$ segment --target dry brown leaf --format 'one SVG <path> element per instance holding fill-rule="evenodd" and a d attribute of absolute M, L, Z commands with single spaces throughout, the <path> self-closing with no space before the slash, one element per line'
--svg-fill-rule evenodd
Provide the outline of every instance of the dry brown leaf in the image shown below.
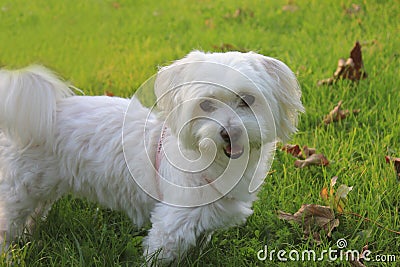
<path fill-rule="evenodd" d="M 229 19 L 236 19 L 244 17 L 254 17 L 254 12 L 250 10 L 245 10 L 241 8 L 237 8 L 232 14 L 230 13 L 226 14 L 224 17 L 224 18 Z"/>
<path fill-rule="evenodd" d="M 328 191 L 328 187 L 324 187 L 320 192 L 320 195 L 322 199 L 326 201 L 326 203 L 330 205 L 332 209 L 332 206 L 330 200 L 332 199 L 334 192 L 334 185 L 336 184 L 338 177 L 339 176 L 334 176 L 331 180 L 329 192 Z"/>
<path fill-rule="evenodd" d="M 214 21 L 211 17 L 210 19 L 206 19 L 204 23 L 205 23 L 205 25 L 207 28 L 214 29 L 215 27 Z"/>
<path fill-rule="evenodd" d="M 297 11 L 300 8 L 296 5 L 294 4 L 290 4 L 283 6 L 282 9 L 284 11 L 292 12 L 292 13 Z"/>
<path fill-rule="evenodd" d="M 113 97 L 114 96 L 113 92 L 109 91 L 105 91 L 104 94 L 106 96 Z"/>
<path fill-rule="evenodd" d="M 325 166 L 329 165 L 329 162 L 327 158 L 322 154 L 312 154 L 312 155 L 304 160 L 296 160 L 294 164 L 296 166 L 294 167 L 302 168 L 312 165 L 318 165 Z"/>
<path fill-rule="evenodd" d="M 300 145 L 298 145 L 287 144 L 283 146 L 281 150 L 284 151 L 285 151 L 295 157 L 298 157 L 301 152 L 301 150 L 299 146 Z"/>
<path fill-rule="evenodd" d="M 361 259 L 353 259 L 355 260 L 349 259 L 349 262 L 352 267 L 365 267 L 367 266 L 363 264 L 360 260 Z M 346 253 L 351 254 L 352 253 L 348 252 Z M 353 257 L 350 255 L 349 255 L 349 257 Z"/>
<path fill-rule="evenodd" d="M 400 178 L 400 158 L 391 157 L 389 156 L 385 156 L 386 162 L 388 163 L 393 162 L 395 170 L 396 170 L 397 176 L 399 180 Z"/>
<path fill-rule="evenodd" d="M 320 194 L 321 198 L 326 201 L 329 199 L 328 189 L 329 188 L 325 187 L 321 190 Z"/>
<path fill-rule="evenodd" d="M 360 111 L 360 109 L 356 109 L 351 112 L 348 109 L 344 110 L 341 109 L 342 101 L 341 99 L 336 106 L 330 111 L 328 115 L 327 114 L 323 120 L 326 125 L 332 123 L 332 122 L 336 122 L 346 118 L 347 117 L 352 113 L 353 115 L 357 115 Z"/>
<path fill-rule="evenodd" d="M 325 124 L 329 124 L 329 123 L 337 121 L 341 119 L 340 110 L 341 110 L 342 100 L 340 100 L 336 106 L 335 106 L 333 110 L 330 111 L 328 115 L 324 118 L 324 122 Z"/>
<path fill-rule="evenodd" d="M 300 149 L 300 146 L 296 144 L 295 145 L 289 144 L 287 144 L 283 146 L 281 150 L 286 152 L 299 159 L 294 162 L 295 167 L 302 168 L 311 165 L 320 165 L 325 166 L 329 165 L 329 161 L 322 153 L 316 154 L 316 149 L 314 148 L 309 148 L 307 145 L 303 146 L 303 149 Z"/>
<path fill-rule="evenodd" d="M 120 3 L 116 2 L 113 2 L 112 4 L 113 8 L 118 9 L 122 8 L 121 7 Z"/>
<path fill-rule="evenodd" d="M 334 186 L 337 182 L 338 176 L 334 176 L 331 180 L 330 187 L 331 185 L 331 195 L 333 195 L 333 188 Z"/>
<path fill-rule="evenodd" d="M 305 159 L 316 153 L 316 149 L 314 148 L 309 148 L 309 147 L 305 145 L 301 150 L 300 147 L 300 146 L 296 144 L 295 145 L 289 144 L 287 144 L 283 146 L 281 150 L 284 151 L 285 151 L 295 157 L 301 159 Z"/>
<path fill-rule="evenodd" d="M 233 18 L 237 18 L 242 14 L 243 14 L 242 8 L 241 10 L 240 8 L 236 10 L 232 16 Z"/>
<path fill-rule="evenodd" d="M 343 185 L 340 185 L 336 191 L 335 197 L 334 200 L 335 200 L 333 209 L 341 213 L 342 213 L 346 204 L 347 200 L 347 196 L 348 194 L 353 188 L 352 186 L 350 187 L 346 185 L 342 184 Z"/>
<path fill-rule="evenodd" d="M 321 229 L 326 235 L 326 236 L 330 237 L 333 229 L 339 226 L 339 219 L 335 218 L 335 215 L 333 211 L 330 207 L 313 204 L 303 204 L 299 210 L 294 214 L 287 213 L 282 211 L 278 211 L 278 217 L 281 219 L 295 222 L 301 225 L 304 233 L 305 237 L 309 237 L 311 235 L 317 243 L 321 243 Z"/>
<path fill-rule="evenodd" d="M 350 58 L 352 59 L 354 64 L 353 69 L 349 69 L 349 70 L 346 74 L 345 78 L 358 81 L 358 80 L 367 78 L 367 74 L 364 70 L 364 66 L 362 58 L 361 46 L 359 42 L 357 41 L 355 45 L 350 54 Z"/>
<path fill-rule="evenodd" d="M 320 192 L 320 195 L 323 200 L 325 200 L 326 204 L 330 206 L 332 210 L 336 211 L 339 213 L 343 213 L 347 200 L 347 196 L 348 194 L 353 188 L 346 185 L 342 184 L 337 188 L 336 193 L 334 187 L 337 181 L 338 177 L 336 176 L 331 179 L 331 180 L 329 192 L 328 191 L 328 187 L 324 187 Z"/>
<path fill-rule="evenodd" d="M 330 189 L 330 197 L 333 197 L 334 191 L 334 187 L 337 181 L 338 177 L 339 176 L 333 176 L 335 177 L 331 178 Z"/>
<path fill-rule="evenodd" d="M 349 262 L 351 266 L 356 267 L 365 267 L 367 266 L 362 263 L 365 258 L 365 254 L 367 250 L 368 252 L 368 244 L 363 247 L 361 252 L 357 258 L 355 258 L 353 253 L 350 251 L 347 252 L 346 255 L 349 259 Z"/>
<path fill-rule="evenodd" d="M 346 14 L 351 15 L 359 13 L 361 10 L 361 6 L 357 4 L 355 4 L 353 3 L 350 8 L 345 9 Z"/>
<path fill-rule="evenodd" d="M 314 148 L 310 148 L 307 146 L 303 146 L 303 148 L 298 157 L 301 158 L 307 158 L 311 156 L 316 153 L 316 149 Z"/>
<path fill-rule="evenodd" d="M 318 86 L 325 85 L 330 85 L 334 83 L 340 79 L 348 79 L 352 81 L 358 81 L 367 78 L 367 74 L 364 69 L 364 66 L 362 58 L 361 46 L 359 42 L 357 41 L 354 46 L 350 53 L 350 57 L 347 60 L 343 59 L 338 59 L 338 66 L 332 77 L 318 81 Z"/>

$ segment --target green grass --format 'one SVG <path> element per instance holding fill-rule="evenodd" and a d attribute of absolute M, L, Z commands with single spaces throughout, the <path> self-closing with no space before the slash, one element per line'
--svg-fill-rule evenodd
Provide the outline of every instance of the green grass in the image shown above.
<path fill-rule="evenodd" d="M 314 249 L 318 252 L 336 246 L 337 239 L 346 238 L 349 249 L 360 249 L 367 243 L 373 255 L 397 254 L 397 263 L 387 263 L 387 266 L 398 266 L 400 261 L 400 236 L 383 229 L 370 222 L 351 216 L 340 216 L 340 224 L 330 239 L 326 238 L 320 246 L 304 239 L 300 227 L 277 219 L 276 210 L 282 210 L 294 213 L 304 203 L 324 204 L 319 195 L 322 187 L 327 186 L 333 176 L 339 176 L 339 182 L 355 187 L 349 194 L 346 210 L 365 216 L 389 229 L 400 231 L 400 185 L 392 166 L 385 163 L 385 155 L 400 157 L 400 58 L 400 1 L 352 1 L 362 7 L 357 14 L 349 14 L 344 11 L 352 5 L 350 1 L 291 1 L 299 8 L 293 12 L 282 10 L 287 1 L 222 1 L 218 0 L 186 1 L 181 0 L 161 1 L 103 1 L 99 0 L 77 1 L 39 1 L 3 0 L 0 4 L 0 65 L 19 67 L 35 62 L 42 63 L 56 70 L 87 94 L 101 94 L 110 90 L 116 95 L 128 97 L 161 66 L 181 57 L 193 49 L 215 51 L 224 43 L 278 58 L 287 63 L 298 76 L 303 92 L 303 102 L 307 111 L 300 119 L 299 130 L 291 142 L 316 148 L 327 156 L 332 163 L 326 167 L 294 168 L 292 157 L 278 150 L 272 169 L 274 173 L 267 178 L 254 208 L 255 212 L 243 226 L 216 232 L 209 244 L 201 251 L 195 249 L 188 257 L 181 260 L 180 266 L 341 266 L 344 262 L 300 262 L 258 261 L 256 253 L 266 245 L 271 249 L 297 250 Z M 40 222 L 36 231 L 16 244 L 11 256 L 18 266 L 137 266 L 143 263 L 140 243 L 147 230 L 133 227 L 125 215 L 100 208 L 84 201 L 66 197 L 56 203 L 45 222 Z M 361 41 L 365 68 L 370 77 L 356 84 L 342 82 L 330 87 L 316 87 L 317 80 L 331 76 L 340 57 L 347 57 L 356 40 Z M 362 110 L 358 116 L 351 116 L 344 121 L 327 126 L 321 123 L 323 118 L 342 98 L 345 108 Z M 243 12 L 237 17 L 231 17 L 239 7 Z M 0 256 L 0 265 L 6 266 L 5 258 Z M 376 262 L 369 262 L 366 266 L 382 266 Z"/>

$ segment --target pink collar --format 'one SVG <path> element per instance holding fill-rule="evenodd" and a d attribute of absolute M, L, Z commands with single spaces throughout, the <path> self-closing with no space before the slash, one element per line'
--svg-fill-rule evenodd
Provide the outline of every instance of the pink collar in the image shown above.
<path fill-rule="evenodd" d="M 161 163 L 162 153 L 161 154 L 162 148 L 162 144 L 165 138 L 165 136 L 167 128 L 168 127 L 164 126 L 161 132 L 157 147 L 155 163 L 155 167 L 158 174 L 159 170 L 160 164 Z"/>
<path fill-rule="evenodd" d="M 160 186 L 160 178 L 161 180 L 160 171 L 160 167 L 162 156 L 163 145 L 162 145 L 164 141 L 167 129 L 166 125 L 165 127 L 164 125 L 160 135 L 157 147 L 155 162 L 156 178 L 155 176 L 156 182 L 155 180 L 156 185 L 156 189 L 158 197 L 158 200 L 162 201 L 163 197 Z"/>

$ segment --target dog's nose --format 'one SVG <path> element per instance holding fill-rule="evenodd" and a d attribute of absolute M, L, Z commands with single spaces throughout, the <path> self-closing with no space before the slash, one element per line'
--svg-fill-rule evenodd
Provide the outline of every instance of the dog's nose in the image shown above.
<path fill-rule="evenodd" d="M 241 136 L 242 132 L 243 131 L 239 128 L 233 127 L 225 127 L 220 131 L 220 135 L 225 142 L 233 142 L 237 140 Z"/>

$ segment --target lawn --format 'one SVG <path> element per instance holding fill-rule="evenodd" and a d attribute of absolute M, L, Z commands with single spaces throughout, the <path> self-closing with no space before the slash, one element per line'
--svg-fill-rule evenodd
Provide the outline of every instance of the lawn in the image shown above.
<path fill-rule="evenodd" d="M 400 266 L 400 234 L 393 231 L 400 231 L 400 182 L 392 164 L 386 163 L 385 156 L 400 157 L 400 1 L 352 1 L 233 1 L 209 0 L 187 1 L 180 0 L 162 1 L 95 0 L 79 1 L 38 0 L 34 1 L 2 0 L 0 4 L 0 66 L 21 67 L 31 63 L 41 63 L 55 70 L 89 95 L 101 95 L 109 91 L 118 96 L 130 97 L 141 84 L 157 72 L 158 67 L 180 58 L 193 49 L 209 51 L 233 50 L 250 50 L 282 60 L 297 74 L 303 93 L 302 100 L 307 112 L 300 117 L 299 130 L 290 143 L 314 147 L 331 161 L 328 166 L 312 166 L 300 169 L 294 166 L 294 158 L 281 150 L 277 151 L 273 165 L 254 206 L 254 212 L 245 225 L 216 232 L 210 242 L 202 250 L 196 249 L 178 263 L 182 266 L 351 266 L 347 261 L 301 261 L 281 262 L 276 255 L 271 259 L 259 260 L 256 254 L 267 246 L 269 252 L 273 250 L 296 251 L 315 250 L 318 256 L 323 250 L 338 249 L 338 240 L 345 238 L 347 245 L 345 249 L 359 250 L 368 244 L 372 261 L 363 263 L 367 266 Z M 25 236 L 13 248 L 11 257 L 17 266 L 138 266 L 143 264 L 141 241 L 148 228 L 139 229 L 132 225 L 124 214 L 104 209 L 94 204 L 67 196 L 56 203 L 45 221 L 40 222 L 32 236 Z M 294 213 L 304 204 L 326 204 L 319 194 L 322 188 L 328 186 L 333 176 L 338 176 L 338 183 L 354 187 L 348 194 L 344 214 L 335 214 L 341 222 L 330 237 L 322 235 L 321 244 L 316 244 L 311 238 L 305 238 L 301 226 L 278 219 L 278 210 Z M 332 76 L 339 58 L 347 58 L 356 40 L 361 43 L 364 63 L 368 78 L 359 82 L 341 81 L 331 86 L 317 86 L 318 80 Z M 341 100 L 345 109 L 360 109 L 359 115 L 351 115 L 342 121 L 325 125 L 322 118 Z M 395 255 L 397 262 L 377 262 L 377 257 Z M 0 256 L 0 266 L 7 266 L 4 256 Z"/>

